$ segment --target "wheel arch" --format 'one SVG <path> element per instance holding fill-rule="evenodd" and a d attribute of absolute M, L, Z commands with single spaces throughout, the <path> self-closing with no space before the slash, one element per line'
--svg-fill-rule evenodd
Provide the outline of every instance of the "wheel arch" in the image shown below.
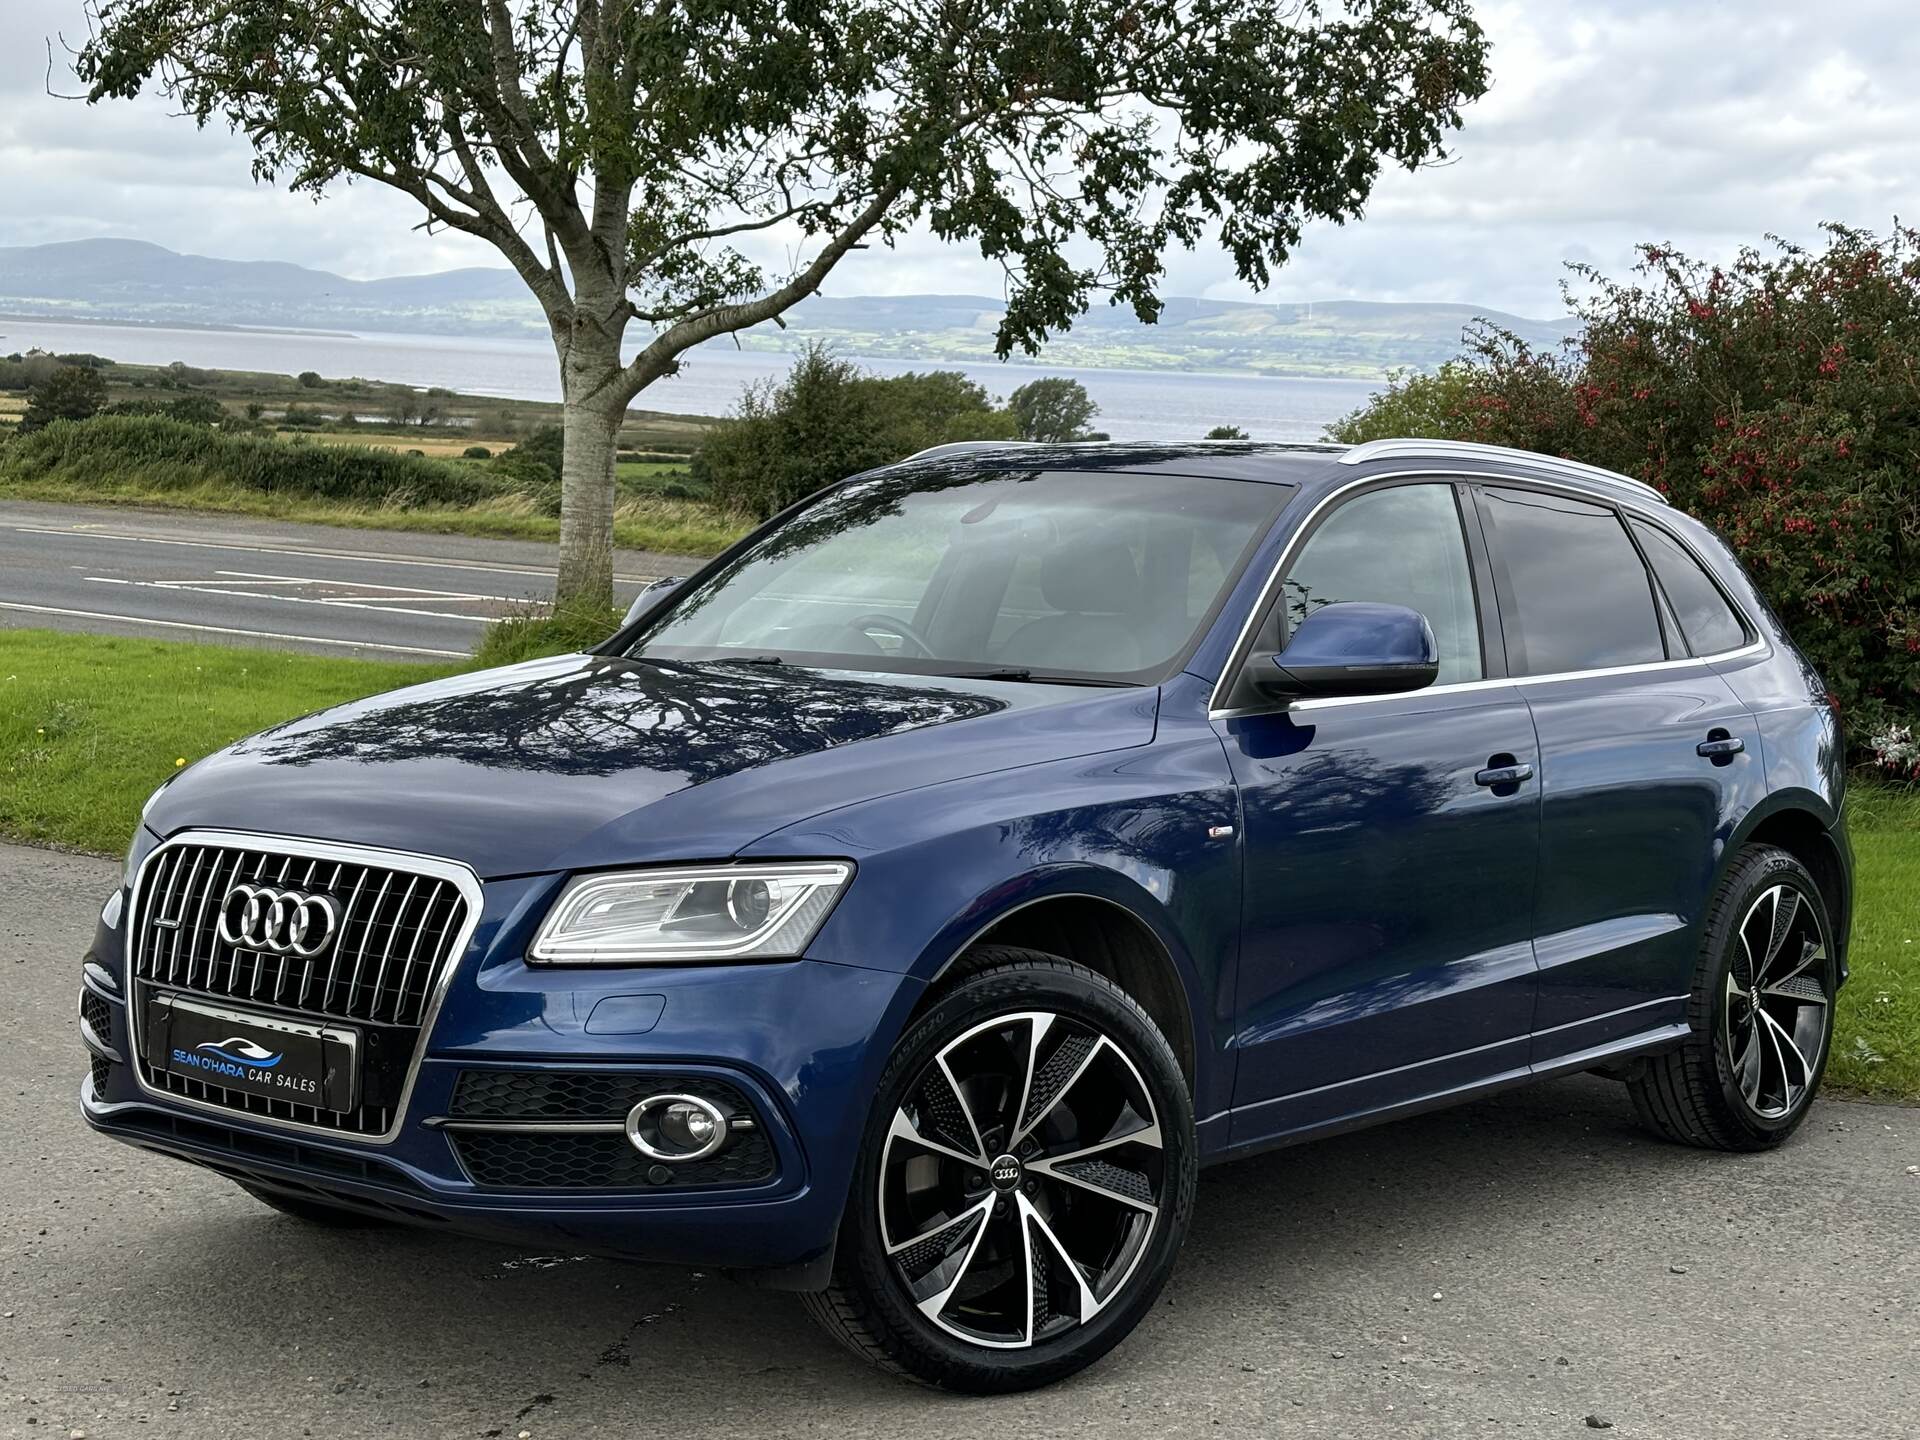
<path fill-rule="evenodd" d="M 1812 791 L 1784 791 L 1772 796 L 1744 819 L 1729 841 L 1715 877 L 1716 886 L 1744 848 L 1751 845 L 1772 845 L 1789 853 L 1805 867 L 1819 888 L 1834 934 L 1840 983 L 1847 977 L 1847 955 L 1850 936 L 1852 889 L 1851 860 L 1843 841 L 1836 838 L 1833 807 Z"/>
<path fill-rule="evenodd" d="M 1202 1093 L 1202 1070 L 1211 1058 L 1201 1045 L 1191 997 L 1197 992 L 1193 965 L 1150 894 L 1116 872 L 1078 868 L 1055 876 L 1041 889 L 1012 896 L 986 897 L 968 913 L 957 937 L 950 932 L 933 949 L 926 985 L 906 1022 L 910 1026 L 949 986 L 967 973 L 967 956 L 983 945 L 1006 945 L 1045 952 L 1078 963 L 1111 981 L 1137 1001 L 1168 1039 L 1196 1105 Z"/>

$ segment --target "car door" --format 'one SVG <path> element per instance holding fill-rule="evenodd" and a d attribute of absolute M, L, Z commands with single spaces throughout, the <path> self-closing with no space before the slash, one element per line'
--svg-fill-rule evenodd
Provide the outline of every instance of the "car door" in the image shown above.
<path fill-rule="evenodd" d="M 1526 1067 L 1535 985 L 1531 937 L 1539 799 L 1528 768 L 1537 760 L 1533 721 L 1505 673 L 1488 578 L 1463 486 L 1435 479 L 1361 489 L 1321 514 L 1289 553 L 1283 579 L 1247 664 L 1280 647 L 1290 627 L 1314 606 L 1343 600 L 1403 604 L 1426 615 L 1439 645 L 1441 672 L 1430 689 L 1397 695 L 1261 705 L 1242 677 L 1217 720 L 1242 799 L 1245 871 L 1233 1139 L 1238 1144 L 1413 1102 Z M 1518 767 L 1511 783 L 1493 784 L 1495 767 Z"/>
<path fill-rule="evenodd" d="M 1763 782 L 1757 724 L 1735 692 L 1704 659 L 1748 643 L 1745 623 L 1681 543 L 1657 524 L 1628 516 L 1602 500 L 1490 483 L 1477 488 L 1499 601 L 1509 666 L 1532 712 L 1540 746 L 1541 856 L 1536 923 L 1541 985 L 1532 1058 L 1537 1063 L 1563 1062 L 1684 1021 L 1701 919 L 1724 842 L 1738 815 L 1760 798 Z M 1657 557 L 1675 598 L 1651 574 L 1642 554 Z M 1675 608 L 1687 614 L 1700 656 L 1694 655 Z"/>

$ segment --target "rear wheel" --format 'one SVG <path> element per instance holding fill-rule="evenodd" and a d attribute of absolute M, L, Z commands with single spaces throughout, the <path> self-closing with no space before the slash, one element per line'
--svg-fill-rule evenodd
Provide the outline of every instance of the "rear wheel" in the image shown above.
<path fill-rule="evenodd" d="M 832 1287 L 806 1301 L 823 1326 L 865 1359 L 925 1383 L 974 1392 L 1012 1391 L 1049 1383 L 1090 1364 L 1126 1336 L 1150 1307 L 1169 1274 L 1190 1218 L 1195 1170 L 1190 1100 L 1169 1044 L 1132 998 L 1092 972 L 1041 953 L 998 947 L 974 957 L 983 967 L 938 1001 L 902 1040 L 883 1076 L 843 1224 Z"/>
<path fill-rule="evenodd" d="M 1652 1058 L 1628 1085 L 1638 1114 L 1651 1129 L 1679 1142 L 1728 1150 L 1761 1150 L 1781 1143 L 1803 1121 L 1823 1076 L 1832 1034 L 1837 971 L 1826 907 L 1808 871 L 1789 853 L 1772 847 L 1749 847 L 1733 865 L 1711 905 L 1689 1012 L 1693 1032 L 1679 1050 Z"/>

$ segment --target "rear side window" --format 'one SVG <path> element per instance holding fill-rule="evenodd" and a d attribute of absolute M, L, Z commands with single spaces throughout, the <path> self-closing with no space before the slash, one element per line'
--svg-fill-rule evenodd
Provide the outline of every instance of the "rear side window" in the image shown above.
<path fill-rule="evenodd" d="M 1507 584 L 1501 611 L 1510 668 L 1515 675 L 1559 673 L 1663 661 L 1666 654 L 1648 572 L 1619 518 L 1608 508 L 1532 491 L 1485 488 L 1481 494 L 1498 562 L 1504 568 Z"/>
<path fill-rule="evenodd" d="M 1637 519 L 1630 521 L 1646 556 L 1665 593 L 1693 655 L 1713 655 L 1739 648 L 1747 639 L 1745 627 L 1721 591 L 1698 562 L 1678 541 L 1658 527 Z"/>

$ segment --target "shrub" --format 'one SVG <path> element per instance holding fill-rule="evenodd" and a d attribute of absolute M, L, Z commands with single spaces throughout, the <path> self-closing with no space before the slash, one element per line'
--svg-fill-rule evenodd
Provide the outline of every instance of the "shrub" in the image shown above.
<path fill-rule="evenodd" d="M 713 427 L 692 460 L 692 488 L 703 488 L 722 506 L 764 518 L 825 485 L 938 444 L 961 440 L 1013 438 L 1015 423 L 1009 412 L 995 408 L 985 390 L 956 372 L 911 373 L 885 378 L 870 376 L 823 345 L 808 346 L 783 381 L 749 386 L 734 414 Z"/>
<path fill-rule="evenodd" d="M 559 425 L 548 424 L 535 427 L 502 458 L 517 457 L 516 465 L 521 467 L 540 466 L 549 479 L 557 481 L 562 473 L 564 450 L 564 432 Z M 532 474 L 531 468 L 522 468 L 521 473 Z"/>
<path fill-rule="evenodd" d="M 304 388 L 318 388 L 324 385 L 325 381 L 317 372 L 307 370 L 300 373 L 297 378 L 297 383 Z"/>
<path fill-rule="evenodd" d="M 488 447 L 480 445 L 473 445 L 465 448 L 462 453 L 462 458 L 474 460 L 487 460 L 492 458 L 492 453 Z"/>
<path fill-rule="evenodd" d="M 232 486 L 266 495 L 280 494 L 363 504 L 388 504 L 398 496 L 411 505 L 467 506 L 503 491 L 500 482 L 471 467 L 359 446 L 315 444 L 219 430 L 164 417 L 106 415 L 86 422 L 58 421 L 8 446 L 0 463 L 0 478 L 61 480 L 83 489 L 101 485 L 160 491 L 190 489 L 206 485 Z"/>
<path fill-rule="evenodd" d="M 97 369 L 63 364 L 33 388 L 19 427 L 21 434 L 34 432 L 56 421 L 81 421 L 92 417 L 102 409 L 108 399 L 106 382 Z"/>
<path fill-rule="evenodd" d="M 1575 304 L 1584 329 L 1562 355 L 1544 354 L 1494 329 L 1473 332 L 1469 357 L 1435 376 L 1400 378 L 1374 405 L 1335 427 L 1336 438 L 1356 440 L 1391 431 L 1508 444 L 1588 461 L 1644 479 L 1723 534 L 1839 699 L 1856 744 L 1910 720 L 1920 706 L 1920 493 L 1914 466 L 1920 440 L 1913 376 L 1920 371 L 1920 230 L 1902 227 L 1883 237 L 1834 225 L 1818 252 L 1778 243 L 1770 253 L 1749 249 L 1726 268 L 1692 261 L 1664 247 L 1645 247 L 1633 283 L 1612 282 L 1587 267 L 1575 272 L 1588 290 Z"/>
<path fill-rule="evenodd" d="M 1219 440 L 1246 440 L 1250 438 L 1247 432 L 1237 426 L 1231 425 L 1218 425 L 1209 430 L 1203 438 L 1210 441 Z"/>

